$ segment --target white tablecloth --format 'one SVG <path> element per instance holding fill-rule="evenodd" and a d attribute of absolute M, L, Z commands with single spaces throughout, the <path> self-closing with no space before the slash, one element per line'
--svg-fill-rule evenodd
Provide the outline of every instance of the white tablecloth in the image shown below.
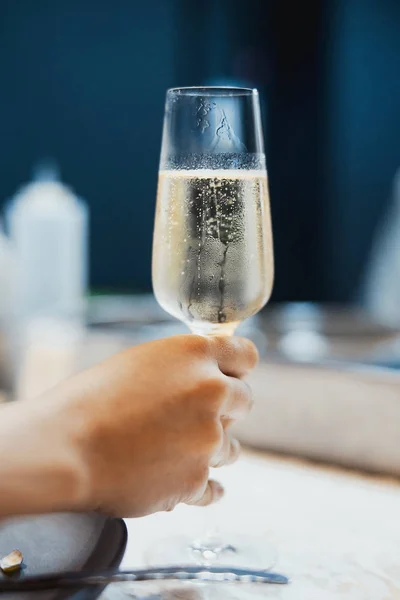
<path fill-rule="evenodd" d="M 337 598 L 359 600 L 390 600 L 400 598 L 400 485 L 393 481 L 361 476 L 357 474 L 254 453 L 245 453 L 237 464 L 218 472 L 218 478 L 225 484 L 227 492 L 224 500 L 213 508 L 199 509 L 183 506 L 170 513 L 158 514 L 142 519 L 128 520 L 129 542 L 122 569 L 145 564 L 145 552 L 162 537 L 179 533 L 198 532 L 204 525 L 206 518 L 217 520 L 221 531 L 247 532 L 261 535 L 278 550 L 278 559 L 275 569 L 290 576 L 293 580 L 289 586 L 202 586 L 170 585 L 162 594 L 166 597 L 189 597 L 261 599 L 266 597 L 287 600 L 328 600 Z M 155 593 L 160 590 L 160 584 L 130 585 L 123 587 L 111 586 L 102 597 L 107 600 Z"/>

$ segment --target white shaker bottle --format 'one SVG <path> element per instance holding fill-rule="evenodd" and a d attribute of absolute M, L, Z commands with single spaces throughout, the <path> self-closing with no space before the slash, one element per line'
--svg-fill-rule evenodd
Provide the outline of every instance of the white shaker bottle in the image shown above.
<path fill-rule="evenodd" d="M 85 203 L 73 193 L 71 189 L 60 182 L 56 170 L 50 166 L 43 166 L 38 169 L 32 182 L 21 188 L 10 202 L 7 209 L 7 221 L 11 240 L 15 249 L 17 264 L 16 303 L 16 315 L 20 322 L 28 322 L 37 317 L 49 316 L 53 318 L 70 319 L 80 319 L 83 314 L 87 280 L 88 211 Z"/>

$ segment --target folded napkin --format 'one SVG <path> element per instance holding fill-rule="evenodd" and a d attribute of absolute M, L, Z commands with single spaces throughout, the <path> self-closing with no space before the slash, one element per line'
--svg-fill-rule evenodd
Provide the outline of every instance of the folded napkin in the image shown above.
<path fill-rule="evenodd" d="M 400 475 L 400 373 L 374 369 L 339 369 L 321 366 L 286 364 L 261 364 L 250 380 L 255 396 L 255 406 L 250 416 L 236 427 L 236 435 L 243 443 L 256 447 L 391 475 Z"/>

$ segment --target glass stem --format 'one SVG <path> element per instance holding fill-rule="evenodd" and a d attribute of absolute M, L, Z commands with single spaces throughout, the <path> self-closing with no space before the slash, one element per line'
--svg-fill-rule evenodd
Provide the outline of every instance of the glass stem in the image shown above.
<path fill-rule="evenodd" d="M 201 322 L 197 323 L 187 323 L 190 330 L 193 334 L 212 337 L 215 336 L 232 336 L 236 329 L 239 324 L 238 322 L 222 323 L 214 323 Z"/>
<path fill-rule="evenodd" d="M 209 566 L 218 562 L 218 559 L 221 553 L 230 552 L 236 552 L 236 549 L 230 544 L 225 544 L 217 526 L 218 519 L 215 518 L 211 527 L 209 524 L 209 517 L 210 507 L 208 507 L 206 516 L 207 520 L 203 530 L 202 536 L 198 538 L 190 545 L 190 549 L 195 557 L 196 561 L 205 566 Z M 239 322 L 228 323 L 190 323 L 189 326 L 192 333 L 205 336 L 232 336 Z"/>

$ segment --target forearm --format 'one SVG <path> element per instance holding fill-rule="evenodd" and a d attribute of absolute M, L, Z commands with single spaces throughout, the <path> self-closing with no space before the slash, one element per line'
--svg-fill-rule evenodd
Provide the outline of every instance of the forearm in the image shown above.
<path fill-rule="evenodd" d="M 0 408 L 0 518 L 17 515 L 79 510 L 83 500 L 83 469 L 78 455 L 68 437 L 67 428 L 63 426 L 62 418 L 55 418 L 56 412 L 39 401 L 37 406 L 33 403 L 14 403 Z"/>

